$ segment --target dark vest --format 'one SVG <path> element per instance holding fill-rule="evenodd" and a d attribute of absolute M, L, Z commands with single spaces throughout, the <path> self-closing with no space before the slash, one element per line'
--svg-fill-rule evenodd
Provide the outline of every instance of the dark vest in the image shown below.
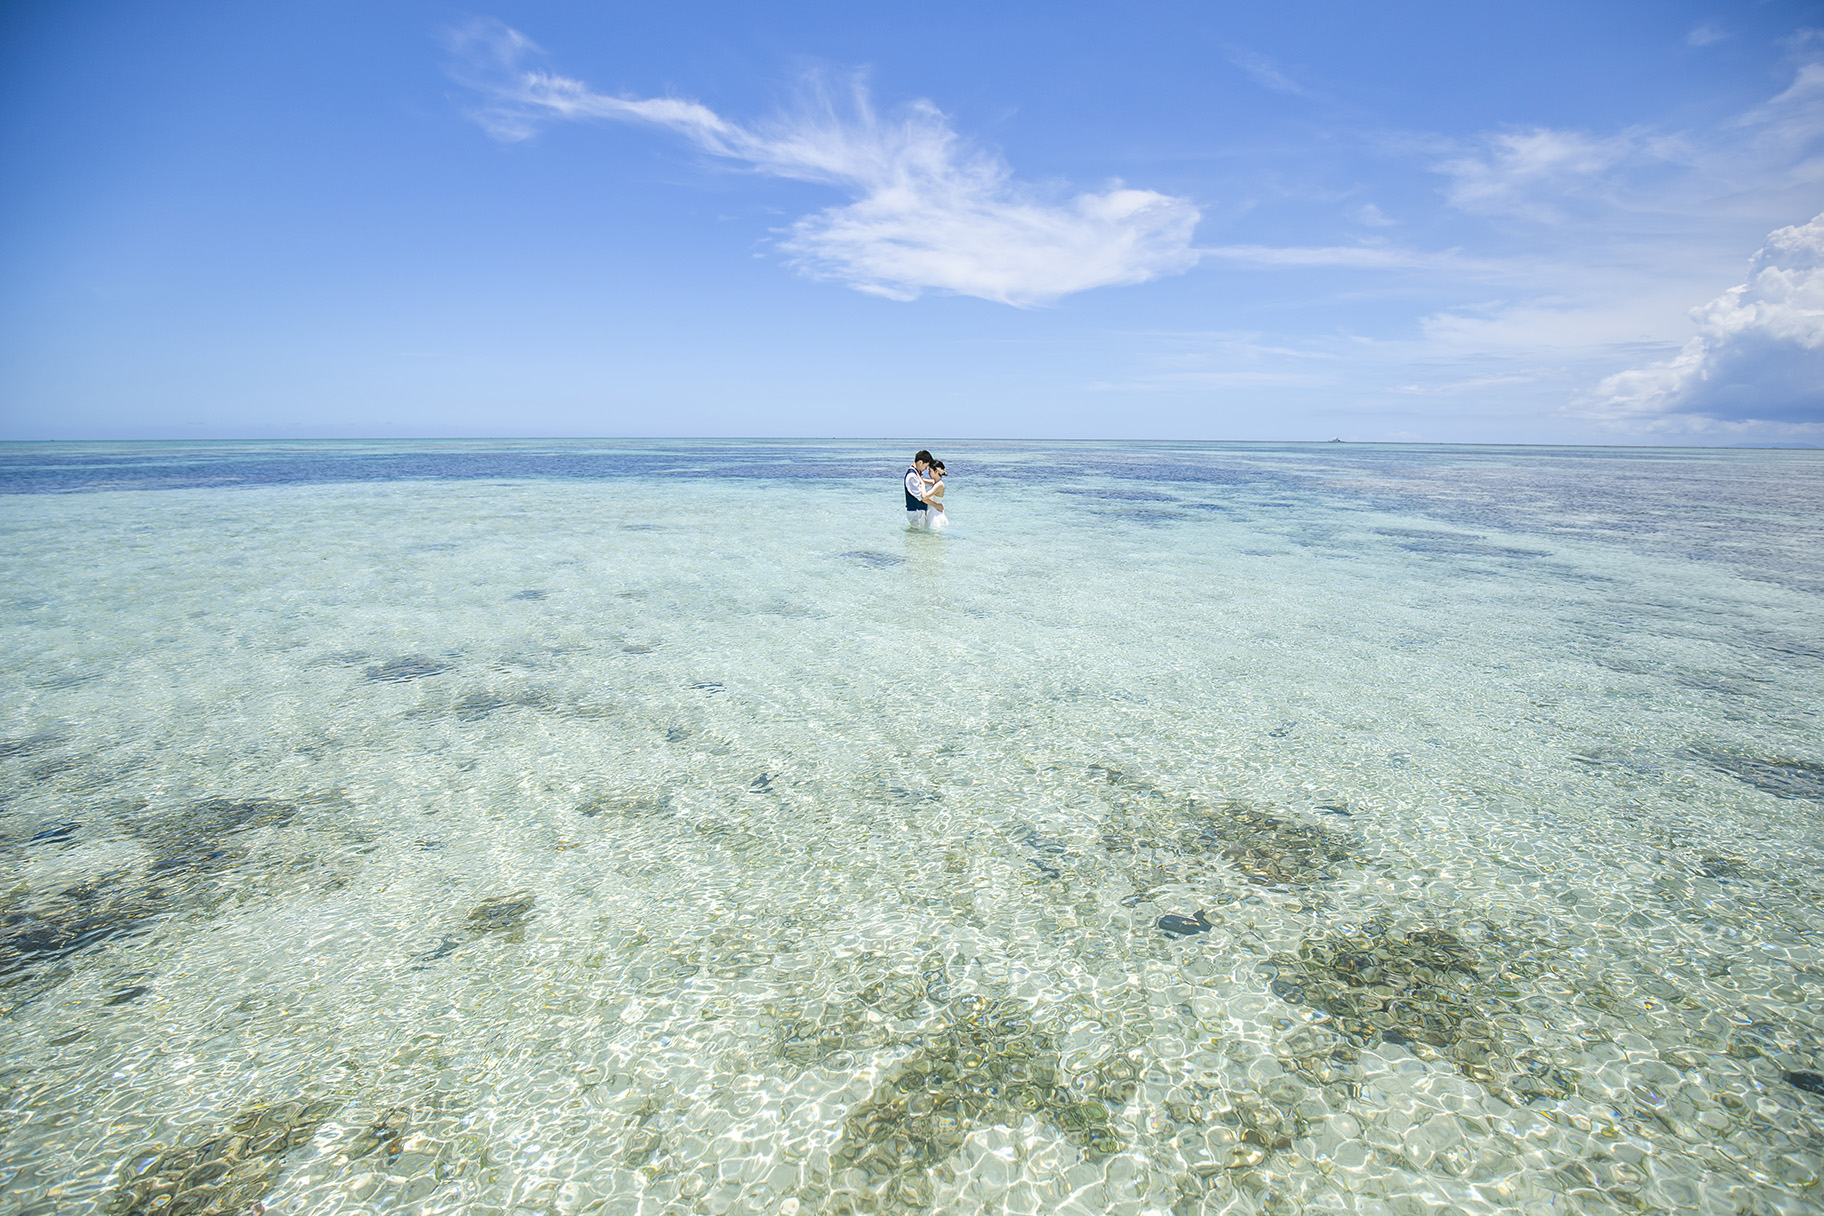
<path fill-rule="evenodd" d="M 908 488 L 905 492 L 906 506 L 906 511 L 923 511 L 927 509 L 927 504 L 914 496 Z M 906 471 L 909 476 L 916 470 L 910 467 Z"/>

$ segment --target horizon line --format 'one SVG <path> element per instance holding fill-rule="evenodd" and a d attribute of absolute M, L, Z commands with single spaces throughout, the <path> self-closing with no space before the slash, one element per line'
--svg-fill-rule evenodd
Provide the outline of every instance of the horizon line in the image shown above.
<path fill-rule="evenodd" d="M 1284 439 L 1118 438 L 1025 438 L 1012 436 L 909 438 L 901 436 L 623 435 L 532 435 L 266 436 L 71 438 L 0 438 L 0 445 L 57 444 L 382 443 L 609 442 L 726 442 L 771 443 L 833 442 L 917 444 L 922 447 L 934 443 L 1121 444 L 1277 444 L 1327 446 L 1332 445 L 1386 447 L 1589 448 L 1629 450 L 1759 450 L 1824 451 L 1824 445 L 1805 443 L 1669 443 L 1409 440 Z"/>

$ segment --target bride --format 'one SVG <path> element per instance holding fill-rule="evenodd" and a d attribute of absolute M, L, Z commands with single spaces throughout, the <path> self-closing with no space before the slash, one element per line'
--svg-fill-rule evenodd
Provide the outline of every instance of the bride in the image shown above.
<path fill-rule="evenodd" d="M 945 484 L 944 480 L 945 466 L 942 461 L 934 459 L 929 463 L 925 496 L 929 514 L 928 527 L 934 530 L 946 528 L 949 524 L 944 504 Z"/>

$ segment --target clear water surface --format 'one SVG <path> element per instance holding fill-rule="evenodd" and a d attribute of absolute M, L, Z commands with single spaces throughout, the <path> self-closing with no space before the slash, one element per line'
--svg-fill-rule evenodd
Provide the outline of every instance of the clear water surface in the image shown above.
<path fill-rule="evenodd" d="M 8 862 L 0 956 L 0 1179 L 12 1212 L 539 1213 L 1817 1212 L 1824 1159 L 1824 453 L 1217 444 L 950 444 L 952 529 L 906 532 L 896 486 L 905 454 L 882 443 L 507 442 L 0 445 L 0 837 Z"/>

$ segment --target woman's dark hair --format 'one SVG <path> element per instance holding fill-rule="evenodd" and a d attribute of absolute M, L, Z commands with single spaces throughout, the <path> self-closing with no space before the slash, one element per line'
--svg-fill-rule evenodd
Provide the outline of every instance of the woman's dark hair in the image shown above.
<path fill-rule="evenodd" d="M 929 466 L 941 472 L 945 470 L 946 466 L 941 460 L 932 459 L 927 462 Z"/>

